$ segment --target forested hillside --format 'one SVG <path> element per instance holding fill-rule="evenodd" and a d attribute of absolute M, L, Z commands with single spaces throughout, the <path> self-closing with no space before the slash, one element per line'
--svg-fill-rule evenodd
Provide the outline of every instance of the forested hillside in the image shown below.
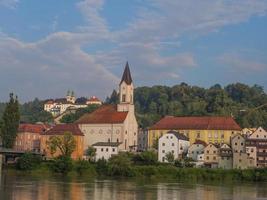
<path fill-rule="evenodd" d="M 36 98 L 32 101 L 22 104 L 20 104 L 20 121 L 23 122 L 27 123 L 46 122 L 52 122 L 53 120 L 53 118 L 51 114 L 43 110 L 44 102 Z M 0 120 L 1 118 L 5 108 L 6 103 L 0 103 Z"/>
<path fill-rule="evenodd" d="M 267 128 L 267 106 L 260 106 L 267 103 L 267 95 L 264 91 L 263 87 L 256 85 L 251 87 L 247 85 L 239 83 L 227 85 L 227 86 L 223 88 L 217 84 L 207 89 L 195 86 L 191 86 L 185 83 L 181 83 L 180 85 L 176 85 L 171 87 L 165 86 L 139 87 L 135 89 L 135 101 L 137 117 L 140 125 L 144 127 L 150 126 L 162 117 L 166 115 L 181 116 L 203 116 L 210 115 L 229 116 L 233 116 L 242 127 L 253 127 L 262 126 Z M 114 90 L 112 94 L 106 101 L 108 103 L 112 103 L 117 102 L 117 95 Z"/>

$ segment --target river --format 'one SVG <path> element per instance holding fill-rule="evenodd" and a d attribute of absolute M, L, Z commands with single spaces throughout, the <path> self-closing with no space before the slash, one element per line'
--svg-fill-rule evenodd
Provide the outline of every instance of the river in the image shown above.
<path fill-rule="evenodd" d="M 105 179 L 88 179 L 84 180 L 75 178 L 59 177 L 38 177 L 25 174 L 26 175 L 12 175 L 2 174 L 0 181 L 0 200 L 81 200 L 85 199 L 112 200 L 153 200 L 157 199 L 164 200 L 192 200 L 196 199 L 213 200 L 226 200 L 231 199 L 240 200 L 267 199 L 267 183 L 238 183 L 234 184 L 194 183 L 188 183 L 168 181 L 134 180 L 136 179 L 115 179 L 111 180 Z"/>

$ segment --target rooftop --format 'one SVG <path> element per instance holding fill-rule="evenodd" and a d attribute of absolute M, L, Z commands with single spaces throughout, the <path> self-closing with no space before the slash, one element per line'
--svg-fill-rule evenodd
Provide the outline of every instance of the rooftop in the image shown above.
<path fill-rule="evenodd" d="M 130 85 L 132 83 L 132 79 L 129 66 L 128 62 L 127 61 L 124 71 L 120 84 L 124 81 L 127 85 Z"/>
<path fill-rule="evenodd" d="M 148 129 L 153 130 L 164 130 L 168 129 L 181 130 L 236 130 L 240 131 L 241 130 L 240 126 L 236 123 L 234 119 L 230 117 L 209 117 L 211 116 L 203 117 L 180 117 L 166 116 Z"/>
<path fill-rule="evenodd" d="M 40 134 L 46 131 L 50 126 L 46 124 L 20 124 L 18 130 L 19 133 L 26 132 L 32 133 L 36 133 Z"/>
<path fill-rule="evenodd" d="M 76 121 L 76 123 L 81 124 L 113 124 L 123 123 L 127 116 L 128 112 L 118 112 L 117 110 L 117 106 L 115 105 L 103 105 L 93 112 L 91 113 L 84 114 L 81 118 Z"/>
<path fill-rule="evenodd" d="M 41 134 L 46 135 L 63 135 L 67 132 L 71 132 L 74 135 L 82 136 L 84 135 L 79 128 L 77 124 L 57 124 L 57 125 L 53 127 L 47 131 Z"/>
<path fill-rule="evenodd" d="M 184 140 L 189 141 L 189 138 L 182 134 L 176 131 L 170 130 L 172 131 L 168 131 L 167 134 L 172 134 L 179 140 Z"/>
<path fill-rule="evenodd" d="M 92 145 L 93 146 L 106 146 L 117 147 L 122 143 L 116 142 L 98 142 Z"/>

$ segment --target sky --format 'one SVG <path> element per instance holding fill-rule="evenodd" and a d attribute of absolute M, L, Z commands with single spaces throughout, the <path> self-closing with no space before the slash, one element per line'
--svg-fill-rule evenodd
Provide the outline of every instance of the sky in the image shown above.
<path fill-rule="evenodd" d="M 75 91 L 76 96 L 97 96 L 103 100 L 111 93 L 113 89 L 117 89 L 127 60 L 129 63 L 135 86 L 167 85 L 171 86 L 182 82 L 207 88 L 218 83 L 224 86 L 230 83 L 240 82 L 251 85 L 258 84 L 267 89 L 267 0 L 138 0 L 12 0 L 0 0 L 0 101 L 7 101 L 10 92 L 14 92 L 23 103 L 37 97 L 41 99 L 63 97 L 69 89 Z"/>

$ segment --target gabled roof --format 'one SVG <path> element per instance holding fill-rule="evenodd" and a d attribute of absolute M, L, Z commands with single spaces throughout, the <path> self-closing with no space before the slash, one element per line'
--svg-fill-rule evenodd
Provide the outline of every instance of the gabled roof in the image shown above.
<path fill-rule="evenodd" d="M 50 126 L 46 124 L 20 124 L 18 130 L 19 133 L 25 132 L 34 133 L 40 134 L 46 131 Z"/>
<path fill-rule="evenodd" d="M 106 146 L 117 147 L 122 143 L 118 142 L 98 142 L 92 145 L 93 146 Z"/>
<path fill-rule="evenodd" d="M 57 125 L 53 127 L 47 131 L 41 134 L 44 135 L 64 135 L 65 132 L 70 132 L 74 135 L 82 136 L 84 135 L 79 128 L 77 124 L 57 124 Z"/>
<path fill-rule="evenodd" d="M 184 140 L 189 141 L 189 138 L 182 134 L 176 131 L 170 130 L 172 131 L 168 131 L 167 134 L 172 134 L 179 140 Z"/>
<path fill-rule="evenodd" d="M 117 106 L 115 105 L 103 105 L 93 112 L 91 113 L 84 114 L 81 118 L 76 121 L 76 123 L 81 124 L 116 124 L 123 123 L 125 120 L 128 114 L 128 112 L 118 112 L 117 110 Z"/>
<path fill-rule="evenodd" d="M 194 143 L 192 144 L 200 144 L 204 146 L 204 147 L 207 146 L 207 143 L 204 141 L 196 139 Z"/>
<path fill-rule="evenodd" d="M 153 130 L 178 130 L 229 130 L 236 130 L 240 131 L 241 130 L 240 126 L 236 123 L 234 119 L 230 117 L 208 117 L 210 116 L 204 117 L 180 117 L 166 116 L 159 121 L 151 127 L 148 129 Z"/>
<path fill-rule="evenodd" d="M 121 84 L 124 80 L 126 84 L 129 85 L 132 83 L 132 79 L 129 66 L 128 62 L 127 61 L 124 71 L 120 84 Z"/>

